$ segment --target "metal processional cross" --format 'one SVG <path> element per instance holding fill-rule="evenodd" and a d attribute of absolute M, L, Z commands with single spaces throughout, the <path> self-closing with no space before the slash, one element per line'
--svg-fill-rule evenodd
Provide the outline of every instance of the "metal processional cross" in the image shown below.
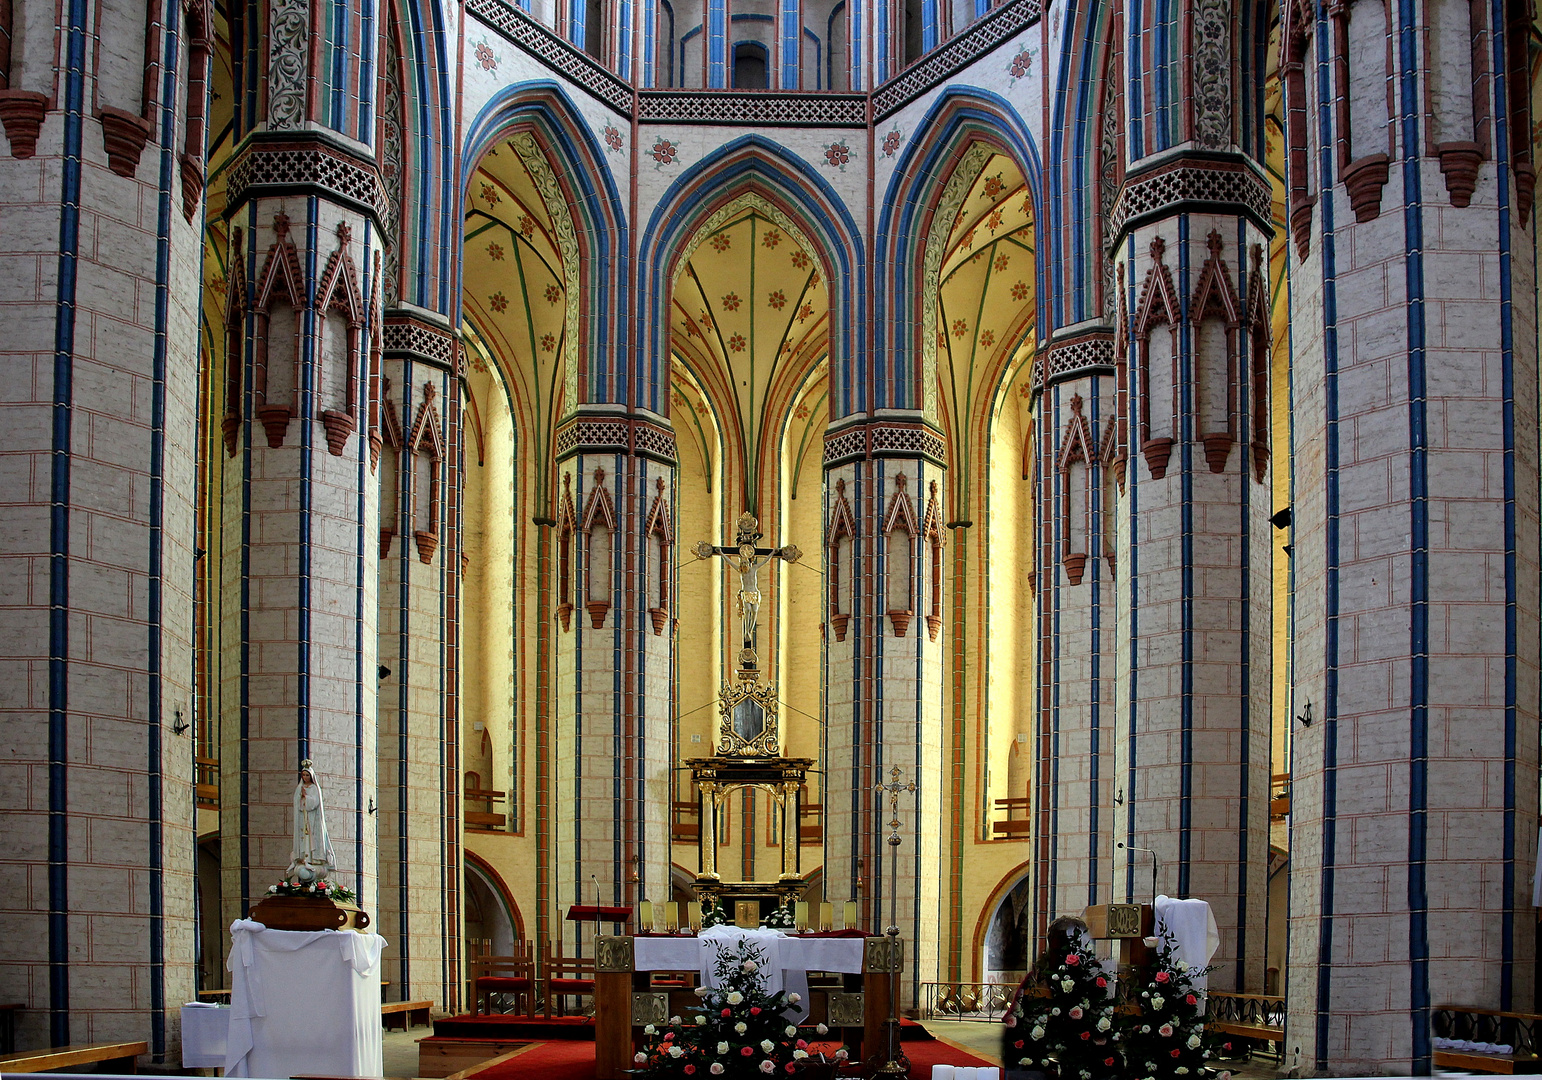
<path fill-rule="evenodd" d="M 737 597 L 737 608 L 741 624 L 741 645 L 738 656 L 738 675 L 740 679 L 755 680 L 760 672 L 757 645 L 758 616 L 762 600 L 758 578 L 760 568 L 775 558 L 790 564 L 801 558 L 801 550 L 794 545 L 772 548 L 757 546 L 763 535 L 759 530 L 758 519 L 745 511 L 738 518 L 733 546 L 712 545 L 702 540 L 692 550 L 699 560 L 722 556 L 741 579 Z"/>

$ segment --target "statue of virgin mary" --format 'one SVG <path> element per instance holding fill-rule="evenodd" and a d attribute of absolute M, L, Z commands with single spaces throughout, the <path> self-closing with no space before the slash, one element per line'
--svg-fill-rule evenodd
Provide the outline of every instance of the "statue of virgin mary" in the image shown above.
<path fill-rule="evenodd" d="M 294 834 L 291 863 L 285 874 L 286 880 L 304 883 L 325 879 L 335 865 L 336 857 L 331 846 L 325 816 L 323 799 L 313 762 L 307 759 L 300 763 L 299 778 L 294 797 Z"/>

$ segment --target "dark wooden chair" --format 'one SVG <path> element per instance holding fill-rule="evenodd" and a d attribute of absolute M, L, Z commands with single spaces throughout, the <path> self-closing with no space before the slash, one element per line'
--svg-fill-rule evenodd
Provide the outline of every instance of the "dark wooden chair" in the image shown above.
<path fill-rule="evenodd" d="M 552 1017 L 553 1002 L 560 998 L 559 1015 L 566 1015 L 566 998 L 570 996 L 587 996 L 593 999 L 595 965 L 592 959 L 564 955 L 562 940 L 558 938 L 554 946 L 550 940 L 543 942 L 541 967 L 545 1001 L 545 1017 Z"/>
<path fill-rule="evenodd" d="M 473 993 L 476 1014 L 484 1014 L 511 1011 L 519 1015 L 534 1016 L 534 990 L 536 982 L 534 950 L 527 941 L 514 942 L 512 955 L 498 956 L 487 954 L 476 956 L 472 959 Z M 494 1008 L 497 998 L 512 998 L 513 1010 Z"/>

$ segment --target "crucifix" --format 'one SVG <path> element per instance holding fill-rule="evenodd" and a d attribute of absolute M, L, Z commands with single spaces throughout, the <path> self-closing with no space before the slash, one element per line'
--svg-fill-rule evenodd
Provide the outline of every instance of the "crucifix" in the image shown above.
<path fill-rule="evenodd" d="M 739 652 L 739 675 L 741 679 L 755 679 L 758 669 L 756 638 L 758 615 L 762 599 L 758 581 L 759 568 L 775 558 L 791 564 L 801 558 L 801 550 L 794 545 L 772 548 L 756 546 L 762 538 L 757 519 L 746 511 L 738 517 L 735 540 L 732 546 L 714 545 L 701 541 L 692 550 L 699 560 L 721 555 L 739 576 L 740 586 L 737 596 L 737 608 L 741 624 L 741 648 Z"/>

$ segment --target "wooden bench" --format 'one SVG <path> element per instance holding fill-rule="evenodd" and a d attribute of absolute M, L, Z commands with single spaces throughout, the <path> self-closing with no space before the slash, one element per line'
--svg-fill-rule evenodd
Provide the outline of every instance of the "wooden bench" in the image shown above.
<path fill-rule="evenodd" d="M 1542 1056 L 1538 1055 L 1538 1028 L 1542 1023 L 1542 1014 L 1524 1013 L 1446 1005 L 1438 1005 L 1432 1010 L 1431 1023 L 1434 1036 L 1451 1039 L 1509 1045 L 1514 1052 L 1506 1054 L 1483 1053 L 1474 1051 L 1436 1048 L 1433 1052 L 1433 1064 L 1438 1067 L 1505 1075 L 1542 1075 Z"/>
<path fill-rule="evenodd" d="M 1250 1058 L 1253 1041 L 1273 1044 L 1276 1049 L 1274 1056 L 1278 1059 L 1283 1042 L 1284 998 L 1280 996 L 1251 994 L 1237 994 L 1213 991 L 1207 994 L 1205 1030 L 1250 1040 L 1244 1058 Z"/>
<path fill-rule="evenodd" d="M 136 1057 L 148 1053 L 148 1043 L 143 1041 L 95 1044 L 76 1044 L 21 1052 L 0 1056 L 0 1073 L 30 1073 L 64 1069 L 91 1063 L 106 1063 L 108 1072 L 122 1074 L 135 1072 Z"/>
<path fill-rule="evenodd" d="M 431 1022 L 430 1015 L 433 1003 L 430 999 L 421 1001 L 382 1002 L 382 1015 L 384 1027 L 388 1030 L 393 1030 L 400 1026 L 403 1031 L 418 1025 L 428 1026 Z"/>
<path fill-rule="evenodd" d="M 992 835 L 998 838 L 1025 838 L 1032 832 L 1033 821 L 1026 816 L 1018 818 L 1013 816 L 1019 811 L 1027 815 L 1031 807 L 1031 801 L 1028 796 L 995 799 L 993 805 L 999 811 L 1005 811 L 1008 819 L 992 822 Z"/>

